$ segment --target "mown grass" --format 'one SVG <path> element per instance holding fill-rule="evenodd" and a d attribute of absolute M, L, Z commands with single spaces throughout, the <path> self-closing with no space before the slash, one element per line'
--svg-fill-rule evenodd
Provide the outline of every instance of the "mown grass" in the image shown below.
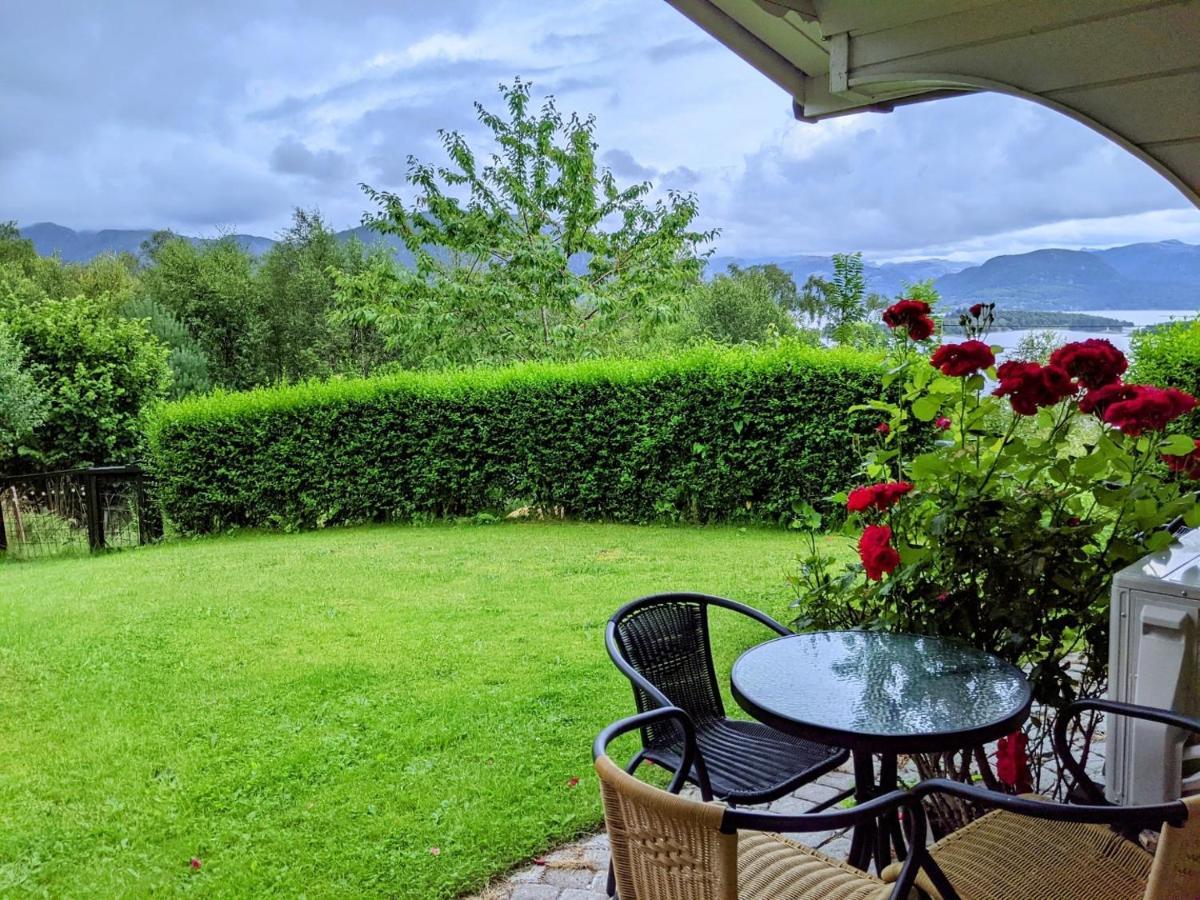
<path fill-rule="evenodd" d="M 796 536 L 777 530 L 522 523 L 489 527 L 365 527 L 291 535 L 249 534 L 183 542 L 99 557 L 0 565 L 0 895 L 111 896 L 197 891 L 206 896 L 388 896 L 428 900 L 455 897 L 549 846 L 598 826 L 600 807 L 588 751 L 601 725 L 632 710 L 632 697 L 603 650 L 603 624 L 620 602 L 667 588 L 704 590 L 745 599 L 786 620 L 785 574 L 798 547 Z M 724 665 L 764 632 L 726 619 L 718 623 L 717 653 Z"/>

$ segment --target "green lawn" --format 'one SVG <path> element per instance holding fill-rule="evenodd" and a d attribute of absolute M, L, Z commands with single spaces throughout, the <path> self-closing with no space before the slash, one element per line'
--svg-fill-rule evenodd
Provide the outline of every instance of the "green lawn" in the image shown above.
<path fill-rule="evenodd" d="M 90 558 L 0 564 L 0 895 L 107 896 L 196 891 L 208 896 L 387 896 L 436 900 L 481 887 L 489 877 L 599 823 L 600 805 L 590 766 L 590 740 L 605 722 L 632 711 L 632 697 L 603 652 L 603 623 L 620 602 L 664 588 L 706 590 L 747 600 L 786 620 L 786 573 L 799 542 L 786 531 L 521 523 L 487 527 L 367 527 L 291 535 L 252 534 L 183 542 Z M 718 655 L 724 662 L 765 632 L 721 620 Z"/>

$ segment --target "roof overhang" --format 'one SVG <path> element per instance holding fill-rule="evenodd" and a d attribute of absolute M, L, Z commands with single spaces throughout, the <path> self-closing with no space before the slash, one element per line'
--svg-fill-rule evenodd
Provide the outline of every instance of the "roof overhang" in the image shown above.
<path fill-rule="evenodd" d="M 895 0 L 668 0 L 671 4 L 790 94 L 797 118 L 808 122 L 864 111 L 889 112 L 896 106 L 978 91 L 994 91 L 1025 97 L 1068 115 L 1102 133 L 1147 162 L 1200 207 L 1200 0 Z"/>

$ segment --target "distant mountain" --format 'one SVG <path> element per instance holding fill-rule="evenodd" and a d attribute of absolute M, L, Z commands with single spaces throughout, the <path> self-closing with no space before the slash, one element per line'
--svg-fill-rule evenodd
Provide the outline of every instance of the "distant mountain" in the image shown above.
<path fill-rule="evenodd" d="M 932 258 L 895 263 L 884 263 L 880 264 L 864 261 L 864 272 L 867 282 L 868 290 L 890 296 L 900 293 L 906 285 L 959 271 L 969 264 L 940 259 Z M 811 275 L 816 274 L 828 278 L 833 275 L 832 259 L 828 256 L 802 255 L 786 257 L 757 257 L 753 258 L 725 256 L 714 257 L 709 260 L 708 272 L 714 274 L 724 273 L 731 264 L 743 267 L 773 263 L 791 274 L 797 285 L 801 285 Z"/>
<path fill-rule="evenodd" d="M 934 284 L 945 300 L 956 306 L 990 301 L 1011 309 L 1063 310 L 1142 309 L 1200 309 L 1200 247 L 1173 240 L 1091 251 L 1048 249 L 1017 255 L 995 257 L 981 264 L 939 277 Z"/>
<path fill-rule="evenodd" d="M 143 243 L 155 233 L 151 229 L 108 229 L 96 231 L 78 231 L 52 223 L 38 223 L 19 229 L 23 237 L 32 240 L 38 253 L 47 256 L 57 253 L 67 262 L 85 262 L 104 253 L 139 253 Z M 391 248 L 401 263 L 408 264 L 413 258 L 397 237 L 381 235 L 364 226 L 337 232 L 337 237 L 344 241 L 354 236 L 367 245 L 383 244 Z M 244 248 L 257 256 L 265 253 L 278 242 L 270 238 L 253 235 L 236 233 L 231 236 Z M 202 243 L 215 239 L 184 236 L 193 243 Z"/>
<path fill-rule="evenodd" d="M 1169 240 L 1093 250 L 1044 249 L 1017 255 L 998 256 L 976 266 L 934 258 L 892 263 L 865 262 L 864 272 L 869 290 L 896 297 L 907 284 L 932 278 L 943 298 L 955 307 L 977 302 L 992 302 L 1009 309 L 1044 310 L 1165 309 L 1200 310 L 1200 246 Z M 84 262 L 104 252 L 139 252 L 142 243 L 154 233 L 150 230 L 123 230 L 77 231 L 52 223 L 40 223 L 19 229 L 44 256 L 58 252 L 65 261 Z M 799 286 L 810 275 L 832 276 L 832 262 L 828 256 L 799 255 L 783 257 L 711 257 L 706 268 L 709 274 L 725 272 L 732 263 L 743 267 L 774 262 L 793 276 Z M 342 241 L 354 236 L 368 245 L 383 244 L 392 249 L 401 264 L 410 265 L 413 258 L 398 238 L 380 235 L 363 225 L 336 233 Z M 256 256 L 267 252 L 277 241 L 256 235 L 236 234 L 232 237 Z M 582 259 L 572 261 L 572 268 L 585 265 Z M 194 242 L 210 239 L 189 237 Z"/>

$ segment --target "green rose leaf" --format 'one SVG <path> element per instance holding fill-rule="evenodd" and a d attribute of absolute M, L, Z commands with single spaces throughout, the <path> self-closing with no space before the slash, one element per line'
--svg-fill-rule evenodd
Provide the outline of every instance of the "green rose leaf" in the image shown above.
<path fill-rule="evenodd" d="M 1174 434 L 1165 439 L 1160 445 L 1160 449 L 1163 454 L 1174 456 L 1185 456 L 1196 450 L 1195 440 L 1187 435 L 1179 434 Z"/>
<path fill-rule="evenodd" d="M 915 401 L 912 406 L 913 415 L 919 420 L 928 422 L 933 420 L 937 415 L 941 406 L 941 400 L 932 396 L 924 396 Z"/>

